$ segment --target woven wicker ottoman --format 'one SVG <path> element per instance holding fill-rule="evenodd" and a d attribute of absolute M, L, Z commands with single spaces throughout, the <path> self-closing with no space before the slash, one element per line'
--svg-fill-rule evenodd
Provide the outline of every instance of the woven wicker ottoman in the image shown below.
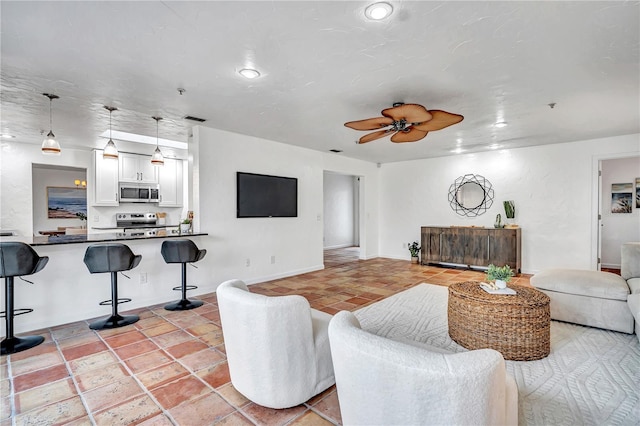
<path fill-rule="evenodd" d="M 549 297 L 536 289 L 517 285 L 509 286 L 518 293 L 514 295 L 499 295 L 486 293 L 480 286 L 478 282 L 462 282 L 449 286 L 448 313 L 449 336 L 457 343 L 470 350 L 489 348 L 500 351 L 505 359 L 524 361 L 542 359 L 550 354 L 550 322 Z"/>
<path fill-rule="evenodd" d="M 611 273 L 598 271 L 565 269 L 549 269 L 536 274 L 530 278 L 531 285 L 542 291 L 551 298 L 551 319 L 627 333 L 634 333 L 634 319 L 628 306 L 627 301 L 630 290 L 626 282 L 621 276 Z"/>

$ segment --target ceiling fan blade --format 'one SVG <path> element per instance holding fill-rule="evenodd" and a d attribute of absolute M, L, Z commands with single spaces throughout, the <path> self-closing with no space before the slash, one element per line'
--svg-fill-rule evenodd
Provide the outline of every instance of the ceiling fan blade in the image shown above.
<path fill-rule="evenodd" d="M 389 129 L 386 130 L 382 130 L 375 132 L 367 134 L 360 138 L 358 143 L 361 144 L 373 141 L 374 140 L 379 139 L 386 136 L 393 131 Z"/>
<path fill-rule="evenodd" d="M 382 115 L 392 118 L 395 121 L 399 121 L 403 118 L 408 123 L 421 123 L 430 120 L 432 116 L 428 110 L 424 106 L 416 104 L 403 104 L 401 105 L 386 109 L 382 111 Z"/>
<path fill-rule="evenodd" d="M 410 127 L 408 131 L 400 131 L 396 133 L 391 137 L 391 141 L 396 143 L 413 142 L 420 140 L 427 136 L 428 132 L 424 131 L 418 130 L 412 127 Z"/>
<path fill-rule="evenodd" d="M 365 120 L 353 121 L 343 124 L 347 127 L 357 130 L 375 130 L 393 124 L 393 119 L 386 117 L 375 117 L 377 118 L 363 119 Z"/>
<path fill-rule="evenodd" d="M 421 123 L 413 125 L 413 128 L 423 131 L 433 131 L 440 130 L 447 127 L 460 122 L 465 118 L 461 115 L 455 114 L 444 111 L 438 110 L 431 110 L 432 119 L 426 122 Z"/>

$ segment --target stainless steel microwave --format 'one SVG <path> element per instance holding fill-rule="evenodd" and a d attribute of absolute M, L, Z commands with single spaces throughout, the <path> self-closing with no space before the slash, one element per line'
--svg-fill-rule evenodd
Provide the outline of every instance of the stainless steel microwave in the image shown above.
<path fill-rule="evenodd" d="M 119 202 L 146 203 L 159 202 L 159 184 L 146 184 L 124 183 L 120 183 L 119 196 Z"/>

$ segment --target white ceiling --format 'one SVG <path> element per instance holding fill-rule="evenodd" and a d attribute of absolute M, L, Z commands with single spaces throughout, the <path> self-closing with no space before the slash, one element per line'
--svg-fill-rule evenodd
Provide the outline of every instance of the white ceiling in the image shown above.
<path fill-rule="evenodd" d="M 193 123 L 182 119 L 186 114 L 204 118 L 207 126 L 323 151 L 343 149 L 342 155 L 380 163 L 448 155 L 459 141 L 468 152 L 487 150 L 492 142 L 508 148 L 582 140 L 640 132 L 640 2 L 634 1 L 568 2 L 544 1 L 461 2 L 391 1 L 395 14 L 381 22 L 367 21 L 362 14 L 368 2 L 328 1 L 93 2 L 17 2 L 1 1 L 1 132 L 16 135 L 15 141 L 40 144 L 49 127 L 49 102 L 42 92 L 60 95 L 53 103 L 53 130 L 63 148 L 74 146 L 104 147 L 105 141 L 97 136 L 108 128 L 108 113 L 102 105 L 112 105 L 121 109 L 113 114 L 113 129 L 156 136 L 155 114 L 166 118 L 160 124 L 160 137 L 185 141 Z M 363 145 L 354 142 L 366 133 L 343 127 L 344 122 L 375 117 L 395 102 L 415 103 L 464 115 L 464 121 L 414 143 L 394 144 L 385 138 Z M 236 72 L 250 65 L 263 73 L 259 79 L 246 80 Z M 502 130 L 491 126 L 499 119 L 510 123 Z"/>

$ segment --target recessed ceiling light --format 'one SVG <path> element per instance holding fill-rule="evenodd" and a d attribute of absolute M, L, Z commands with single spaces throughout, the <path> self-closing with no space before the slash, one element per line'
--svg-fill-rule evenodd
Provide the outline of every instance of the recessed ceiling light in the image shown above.
<path fill-rule="evenodd" d="M 467 151 L 459 147 L 451 151 L 452 153 L 459 154 L 464 152 Z"/>
<path fill-rule="evenodd" d="M 239 74 L 248 79 L 252 79 L 256 78 L 260 76 L 260 74 L 257 70 L 249 68 L 244 68 L 240 70 L 239 69 Z"/>
<path fill-rule="evenodd" d="M 15 138 L 15 136 L 10 134 L 6 134 L 4 133 L 0 136 L 5 139 L 10 139 Z"/>
<path fill-rule="evenodd" d="M 495 143 L 490 145 L 489 144 L 488 148 L 494 150 L 499 148 L 502 146 L 499 144 Z"/>
<path fill-rule="evenodd" d="M 507 127 L 508 123 L 504 121 L 499 121 L 501 122 L 496 122 L 494 125 L 494 127 L 499 128 Z"/>
<path fill-rule="evenodd" d="M 382 2 L 378 2 L 380 3 L 375 3 L 368 6 L 365 10 L 365 15 L 368 19 L 375 20 L 380 20 L 384 19 L 390 15 L 393 11 L 393 7 L 388 3 Z"/>

